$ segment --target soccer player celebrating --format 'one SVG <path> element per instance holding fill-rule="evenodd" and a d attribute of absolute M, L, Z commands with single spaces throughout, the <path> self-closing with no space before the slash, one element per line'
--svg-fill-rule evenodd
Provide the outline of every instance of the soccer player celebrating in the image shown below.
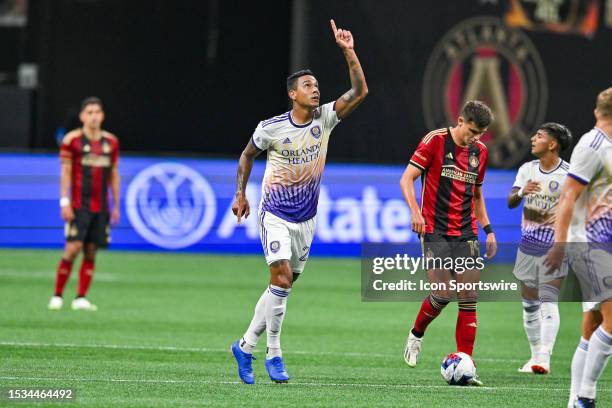
<path fill-rule="evenodd" d="M 562 190 L 555 225 L 555 243 L 546 256 L 545 264 L 549 269 L 547 273 L 552 274 L 561 267 L 568 239 L 568 228 L 571 242 L 584 235 L 588 244 L 579 247 L 579 251 L 572 247 L 568 252 L 570 263 L 581 284 L 583 299 L 583 310 L 582 337 L 572 359 L 571 388 L 568 406 L 587 407 L 595 407 L 597 381 L 603 372 L 612 353 L 612 291 L 609 283 L 612 278 L 611 267 L 612 259 L 612 86 L 598 94 L 594 112 L 596 123 L 594 128 L 582 136 L 572 152 L 567 180 Z M 581 265 L 577 269 L 575 263 Z"/>
<path fill-rule="evenodd" d="M 525 163 L 520 167 L 508 199 L 508 208 L 516 208 L 525 197 L 523 209 L 521 229 L 521 239 L 513 273 L 521 282 L 524 328 L 531 350 L 531 359 L 518 371 L 541 374 L 548 374 L 550 370 L 550 358 L 559 328 L 560 321 L 558 303 L 559 290 L 563 279 L 567 274 L 567 267 L 566 263 L 553 275 L 546 275 L 547 268 L 543 266 L 544 256 L 554 241 L 554 224 L 558 202 L 562 186 L 565 182 L 569 164 L 559 157 L 560 152 L 566 149 L 571 143 L 571 133 L 564 125 L 553 123 L 544 123 L 531 139 L 532 145 L 531 153 L 539 159 Z"/>
<path fill-rule="evenodd" d="M 319 83 L 310 70 L 299 71 L 287 77 L 287 92 L 292 104 L 291 111 L 260 122 L 240 157 L 237 174 L 237 190 L 232 209 L 239 223 L 242 217 L 248 217 L 250 210 L 245 191 L 254 160 L 262 151 L 267 150 L 267 162 L 262 187 L 262 197 L 258 218 L 263 249 L 270 272 L 269 284 L 256 304 L 253 318 L 243 337 L 232 344 L 231 349 L 237 362 L 239 376 L 244 383 L 254 384 L 254 377 L 252 367 L 253 351 L 261 334 L 266 330 L 267 336 L 267 353 L 265 366 L 271 379 L 277 382 L 287 382 L 289 378 L 281 353 L 280 336 L 288 298 L 293 284 L 303 271 L 315 230 L 315 219 L 321 179 L 324 166 L 330 133 L 339 122 L 351 114 L 367 95 L 368 89 L 360 63 L 354 50 L 354 40 L 350 31 L 336 28 L 335 22 L 331 20 L 331 26 L 337 44 L 342 51 L 348 65 L 351 84 L 351 89 L 335 101 L 319 106 L 320 96 Z"/>
<path fill-rule="evenodd" d="M 118 168 L 119 143 L 115 136 L 101 128 L 104 117 L 102 101 L 95 97 L 88 97 L 81 103 L 80 119 L 83 124 L 82 128 L 71 131 L 64 138 L 60 148 L 61 166 L 60 193 L 61 218 L 66 222 L 65 229 L 66 242 L 63 256 L 57 268 L 55 292 L 48 305 L 49 310 L 60 310 L 63 304 L 63 290 L 71 272 L 73 263 L 78 254 L 83 250 L 83 259 L 80 269 L 77 296 L 72 302 L 71 309 L 95 311 L 97 307 L 89 302 L 86 296 L 93 277 L 96 253 L 98 248 L 107 246 L 109 239 L 109 221 L 115 225 L 119 220 L 119 190 L 120 182 Z M 109 215 L 108 191 L 109 183 L 112 189 L 113 207 Z"/>
<path fill-rule="evenodd" d="M 476 258 L 479 254 L 477 220 L 487 234 L 486 245 L 488 258 L 494 257 L 496 250 L 496 239 L 487 215 L 482 189 L 488 155 L 488 149 L 479 139 L 492 121 L 491 109 L 480 101 L 468 101 L 463 108 L 455 127 L 435 130 L 429 133 L 421 140 L 400 181 L 402 193 L 411 211 L 412 230 L 420 235 L 425 257 Z M 469 270 L 460 274 L 450 270 L 427 269 L 429 282 L 445 283 L 447 290 L 436 290 L 425 298 L 407 340 L 404 356 L 406 363 L 412 367 L 416 366 L 420 354 L 423 336 L 427 327 L 450 301 L 452 294 L 449 288 L 449 281 L 454 277 L 460 282 L 475 282 L 479 280 L 479 270 Z M 459 291 L 458 296 L 459 309 L 456 327 L 457 351 L 472 355 L 477 326 L 476 311 L 476 291 Z M 414 180 L 422 175 L 422 190 L 421 207 L 417 203 L 414 186 Z M 481 385 L 480 380 L 476 379 L 472 384 Z"/>

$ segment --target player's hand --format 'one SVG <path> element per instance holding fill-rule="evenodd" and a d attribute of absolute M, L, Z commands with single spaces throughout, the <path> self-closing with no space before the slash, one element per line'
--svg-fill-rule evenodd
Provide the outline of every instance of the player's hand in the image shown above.
<path fill-rule="evenodd" d="M 73 220 L 74 218 L 74 213 L 72 207 L 68 206 L 66 206 L 61 208 L 61 215 L 62 219 L 66 222 L 69 222 Z"/>
<path fill-rule="evenodd" d="M 250 212 L 250 208 L 249 203 L 245 196 L 243 192 L 237 192 L 235 200 L 232 206 L 232 211 L 237 217 L 237 222 L 240 223 L 243 215 L 245 219 L 249 217 Z"/>
<path fill-rule="evenodd" d="M 420 211 L 416 211 L 412 213 L 412 218 L 411 223 L 412 227 L 412 231 L 418 234 L 422 234 L 426 232 L 425 231 L 426 226 L 425 221 Z"/>
<path fill-rule="evenodd" d="M 492 232 L 488 234 L 487 233 L 486 242 L 486 249 L 485 258 L 490 260 L 491 259 L 496 255 L 497 249 L 497 243 L 495 234 Z"/>
<path fill-rule="evenodd" d="M 336 26 L 335 21 L 331 18 L 330 22 L 333 33 L 337 44 L 342 50 L 353 49 L 354 47 L 354 41 L 351 32 L 347 30 L 339 29 Z"/>
<path fill-rule="evenodd" d="M 120 211 L 118 207 L 116 207 L 112 209 L 110 221 L 112 225 L 116 225 L 119 223 L 120 217 Z"/>
<path fill-rule="evenodd" d="M 541 191 L 540 183 L 536 181 L 528 180 L 527 183 L 523 189 L 523 195 L 526 195 L 536 193 L 540 191 Z"/>
<path fill-rule="evenodd" d="M 546 255 L 543 264 L 548 268 L 545 274 L 550 275 L 560 268 L 563 262 L 564 257 L 565 253 L 565 243 L 559 242 L 555 242 Z"/>

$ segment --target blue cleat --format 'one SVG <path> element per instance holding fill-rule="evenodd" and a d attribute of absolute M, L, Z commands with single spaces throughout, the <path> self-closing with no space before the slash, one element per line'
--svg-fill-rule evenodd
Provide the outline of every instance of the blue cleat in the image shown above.
<path fill-rule="evenodd" d="M 246 353 L 241 350 L 239 344 L 239 339 L 231 345 L 231 349 L 238 365 L 238 373 L 241 380 L 246 384 L 253 384 L 255 383 L 253 371 L 252 366 L 252 362 L 255 358 L 252 354 Z"/>
<path fill-rule="evenodd" d="M 596 407 L 594 399 L 591 399 L 578 397 L 577 401 L 576 402 L 575 407 L 580 408 L 594 408 Z"/>
<path fill-rule="evenodd" d="M 282 357 L 274 357 L 271 359 L 266 359 L 265 366 L 272 381 L 279 383 L 285 383 L 289 381 L 289 376 L 285 368 L 284 362 Z"/>

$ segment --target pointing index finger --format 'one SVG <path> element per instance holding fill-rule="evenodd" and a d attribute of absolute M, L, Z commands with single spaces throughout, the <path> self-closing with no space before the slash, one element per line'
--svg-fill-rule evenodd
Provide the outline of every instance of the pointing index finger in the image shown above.
<path fill-rule="evenodd" d="M 338 30 L 337 29 L 335 22 L 332 18 L 330 21 L 330 22 L 333 33 L 336 34 Z"/>

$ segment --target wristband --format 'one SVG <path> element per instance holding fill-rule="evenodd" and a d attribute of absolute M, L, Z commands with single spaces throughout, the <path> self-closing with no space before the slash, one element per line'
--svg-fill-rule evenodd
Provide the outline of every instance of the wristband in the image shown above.
<path fill-rule="evenodd" d="M 517 195 L 519 198 L 523 198 L 524 194 L 524 187 L 522 187 L 517 191 Z"/>
<path fill-rule="evenodd" d="M 70 206 L 70 199 L 67 197 L 61 197 L 59 201 L 60 207 L 66 207 Z"/>
<path fill-rule="evenodd" d="M 487 225 L 483 227 L 484 232 L 488 235 L 488 234 L 493 233 L 493 228 L 492 230 L 491 224 L 487 224 Z"/>

